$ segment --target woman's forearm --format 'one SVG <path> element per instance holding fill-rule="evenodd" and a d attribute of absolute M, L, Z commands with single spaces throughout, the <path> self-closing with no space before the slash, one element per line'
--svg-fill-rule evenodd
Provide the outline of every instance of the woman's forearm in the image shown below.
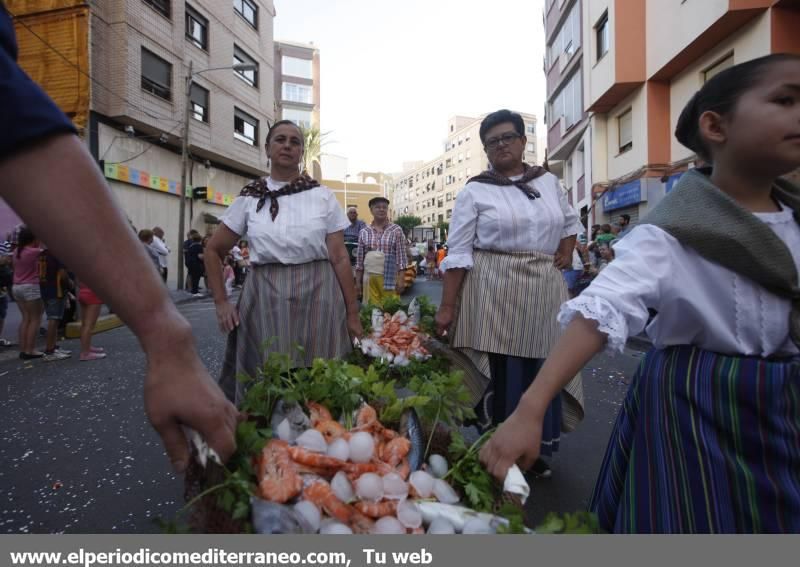
<path fill-rule="evenodd" d="M 348 256 L 341 256 L 337 258 L 331 258 L 331 263 L 342 291 L 346 306 L 347 313 L 359 310 L 351 265 Z"/>
<path fill-rule="evenodd" d="M 548 357 L 532 384 L 524 394 L 520 403 L 521 411 L 526 412 L 531 419 L 543 419 L 549 404 L 606 343 L 608 337 L 599 331 L 597 322 L 578 315 L 568 326 L 559 340 L 550 352 Z"/>
<path fill-rule="evenodd" d="M 446 271 L 443 278 L 443 289 L 441 306 L 450 308 L 454 307 L 467 270 L 463 268 L 454 268 Z"/>

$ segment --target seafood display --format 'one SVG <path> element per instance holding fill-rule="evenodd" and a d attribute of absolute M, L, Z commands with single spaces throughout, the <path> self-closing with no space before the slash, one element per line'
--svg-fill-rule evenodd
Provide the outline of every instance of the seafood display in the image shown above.
<path fill-rule="evenodd" d="M 505 520 L 488 514 L 481 514 L 457 505 L 460 497 L 448 482 L 422 469 L 428 469 L 440 474 L 447 465 L 437 454 L 430 464 L 423 464 L 421 425 L 413 412 L 403 415 L 399 432 L 381 425 L 374 407 L 364 403 L 356 413 L 353 427 L 348 430 L 321 404 L 307 403 L 309 428 L 299 433 L 296 426 L 304 422 L 289 405 L 280 407 L 294 415 L 291 434 L 269 440 L 253 463 L 257 476 L 258 494 L 251 499 L 251 520 L 257 533 L 323 533 L 390 534 L 439 533 L 493 533 Z M 279 425 L 289 417 L 276 424 L 277 431 L 287 432 Z"/>
<path fill-rule="evenodd" d="M 395 366 L 406 366 L 413 360 L 427 360 L 431 354 L 423 344 L 429 337 L 421 331 L 418 325 L 418 316 L 412 311 L 414 302 L 409 309 L 410 315 L 401 310 L 396 311 L 392 316 L 375 308 L 372 313 L 372 333 L 366 338 L 361 341 L 361 351 L 368 356 L 383 360 Z"/>

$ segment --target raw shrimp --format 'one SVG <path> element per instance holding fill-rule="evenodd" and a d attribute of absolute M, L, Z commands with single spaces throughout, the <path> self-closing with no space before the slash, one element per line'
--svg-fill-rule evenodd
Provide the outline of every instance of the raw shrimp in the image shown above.
<path fill-rule="evenodd" d="M 379 423 L 376 410 L 371 406 L 365 403 L 358 411 L 356 417 L 356 427 L 352 429 L 353 432 L 360 431 L 367 431 L 382 430 L 383 426 Z"/>
<path fill-rule="evenodd" d="M 399 501 L 397 500 L 387 500 L 379 502 L 358 501 L 353 506 L 361 513 L 368 517 L 376 519 L 387 516 L 391 516 L 396 514 Z"/>
<path fill-rule="evenodd" d="M 407 456 L 411 449 L 411 441 L 405 437 L 399 436 L 389 441 L 382 447 L 382 451 L 380 455 L 381 459 L 393 467 L 397 467 L 406 456 Z"/>
<path fill-rule="evenodd" d="M 333 417 L 328 409 L 316 402 L 309 401 L 306 405 L 309 410 L 311 423 L 312 427 L 315 427 L 319 422 L 324 421 L 333 420 Z"/>
<path fill-rule="evenodd" d="M 323 510 L 329 515 L 352 528 L 355 533 L 368 533 L 372 527 L 373 521 L 351 506 L 343 502 L 337 498 L 329 484 L 321 480 L 317 480 L 306 487 L 303 491 L 304 498 L 315 504 L 319 508 Z"/>
<path fill-rule="evenodd" d="M 328 419 L 317 422 L 314 428 L 322 434 L 328 444 L 329 443 L 338 438 L 344 437 L 345 439 L 349 438 L 349 435 L 344 427 L 336 421 L 331 419 Z"/>
<path fill-rule="evenodd" d="M 317 468 L 330 469 L 335 472 L 343 468 L 346 462 L 322 454 L 313 452 L 296 446 L 290 446 L 288 450 L 291 459 L 298 463 Z"/>
<path fill-rule="evenodd" d="M 302 489 L 302 480 L 290 458 L 288 443 L 273 439 L 263 448 L 258 467 L 259 489 L 264 499 L 280 503 L 284 503 L 298 495 Z"/>

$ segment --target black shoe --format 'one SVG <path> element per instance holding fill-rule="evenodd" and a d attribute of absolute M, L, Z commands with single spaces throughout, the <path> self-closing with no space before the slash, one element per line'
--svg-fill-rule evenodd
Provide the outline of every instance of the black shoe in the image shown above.
<path fill-rule="evenodd" d="M 538 458 L 532 467 L 527 471 L 531 474 L 536 478 L 544 479 L 548 479 L 552 477 L 552 470 L 547 462 L 543 458 Z"/>
<path fill-rule="evenodd" d="M 44 353 L 35 353 L 37 354 L 23 353 L 22 352 L 19 354 L 19 358 L 23 360 L 29 360 L 41 358 L 44 356 Z"/>

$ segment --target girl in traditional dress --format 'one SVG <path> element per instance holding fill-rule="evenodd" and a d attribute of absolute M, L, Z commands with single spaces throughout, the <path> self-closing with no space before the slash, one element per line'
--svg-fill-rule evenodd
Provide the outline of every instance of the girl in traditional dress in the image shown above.
<path fill-rule="evenodd" d="M 243 395 L 242 385 L 235 377 L 242 372 L 254 378 L 270 353 L 279 352 L 293 355 L 295 367 L 310 366 L 314 358 L 340 358 L 352 350 L 351 337 L 360 337 L 362 332 L 350 261 L 344 244 L 343 231 L 350 224 L 332 192 L 312 178 L 300 174 L 304 145 L 302 131 L 291 121 L 279 121 L 270 128 L 266 141 L 266 150 L 271 162 L 270 175 L 248 184 L 222 217 L 221 223 L 208 244 L 204 260 L 221 330 L 229 334 L 225 359 L 220 383 L 229 398 L 238 403 Z M 251 269 L 236 307 L 227 300 L 222 272 L 222 259 L 246 233 L 249 245 Z M 303 347 L 303 354 L 296 353 L 295 344 Z"/>
<path fill-rule="evenodd" d="M 800 291 L 797 280 L 800 263 L 800 190 L 779 178 L 800 166 L 800 57 L 774 54 L 736 66 L 712 78 L 691 100 L 678 120 L 676 138 L 714 168 L 689 171 L 648 217 L 615 246 L 616 258 L 582 295 L 563 305 L 558 320 L 567 327 L 517 409 L 483 448 L 480 459 L 500 478 L 512 463 L 531 463 L 539 453 L 538 443 L 547 407 L 566 382 L 602 348 L 621 352 L 628 336 L 639 334 L 646 327 L 654 346 L 638 368 L 614 429 L 590 505 L 605 529 L 616 532 L 799 532 L 800 528 Z M 659 312 L 648 326 L 648 307 Z"/>
<path fill-rule="evenodd" d="M 576 212 L 568 203 L 557 178 L 540 167 L 527 165 L 522 160 L 526 144 L 524 121 L 520 115 L 504 109 L 488 115 L 481 124 L 479 134 L 492 168 L 470 180 L 457 197 L 448 237 L 449 252 L 439 267 L 444 274 L 443 299 L 435 319 L 440 333 L 450 333 L 450 344 L 471 358 L 485 379 L 479 383 L 467 383 L 476 400 L 479 425 L 485 429 L 504 421 L 513 411 L 560 333 L 556 319 L 560 305 L 569 298 L 560 269 L 571 266 L 577 234 L 583 231 Z M 561 397 L 549 403 L 544 433 L 539 440 L 542 456 L 558 451 L 562 422 L 569 430 L 582 415 L 580 383 L 577 379 L 568 390 L 566 414 L 562 415 Z M 534 464 L 533 471 L 544 478 L 552 475 L 548 463 L 540 459 Z"/>

